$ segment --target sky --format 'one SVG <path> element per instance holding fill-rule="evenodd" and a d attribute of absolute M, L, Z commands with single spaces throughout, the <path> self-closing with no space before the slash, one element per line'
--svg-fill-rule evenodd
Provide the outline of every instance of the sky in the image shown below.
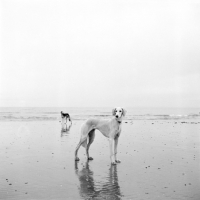
<path fill-rule="evenodd" d="M 15 106 L 32 107 L 106 107 L 110 106 L 133 107 L 200 107 L 200 0 L 194 0 L 107 0 L 67 0 L 0 0 L 0 107 L 10 107 Z"/>

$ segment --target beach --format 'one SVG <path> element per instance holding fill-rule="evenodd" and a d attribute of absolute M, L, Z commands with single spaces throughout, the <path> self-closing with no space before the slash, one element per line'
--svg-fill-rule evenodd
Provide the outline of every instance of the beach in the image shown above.
<path fill-rule="evenodd" d="M 85 150 L 82 146 L 79 151 L 79 155 L 80 161 L 74 162 L 74 151 L 80 139 L 80 128 L 85 119 L 98 113 L 96 117 L 111 117 L 111 113 L 108 108 L 103 114 L 96 111 L 91 112 L 85 111 L 77 114 L 71 110 L 72 126 L 66 131 L 62 131 L 60 122 L 58 109 L 54 112 L 38 114 L 38 111 L 30 112 L 20 111 L 13 115 L 10 108 L 9 112 L 2 110 L 0 118 L 0 153 L 1 165 L 0 178 L 0 199 L 84 199 L 145 199 L 156 200 L 187 199 L 200 200 L 200 119 L 197 113 L 188 117 L 181 117 L 166 115 L 139 115 L 135 116 L 127 110 L 128 115 L 124 118 L 122 125 L 122 132 L 119 139 L 118 150 L 118 157 L 122 162 L 112 166 L 110 162 L 108 140 L 100 132 L 96 131 L 96 136 L 94 142 L 90 148 L 90 155 L 95 159 L 88 162 L 86 159 Z"/>

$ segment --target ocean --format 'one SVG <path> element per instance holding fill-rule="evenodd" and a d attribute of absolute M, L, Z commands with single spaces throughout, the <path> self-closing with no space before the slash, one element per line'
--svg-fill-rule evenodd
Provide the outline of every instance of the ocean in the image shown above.
<path fill-rule="evenodd" d="M 66 112 L 70 114 L 72 120 L 84 120 L 90 117 L 110 118 L 112 109 L 111 107 L 52 107 L 0 107 L 0 121 L 27 121 L 50 120 L 60 120 L 60 111 Z M 200 120 L 200 108 L 143 108 L 136 107 L 134 108 L 126 108 L 127 113 L 126 114 L 126 120 L 191 120 Z"/>

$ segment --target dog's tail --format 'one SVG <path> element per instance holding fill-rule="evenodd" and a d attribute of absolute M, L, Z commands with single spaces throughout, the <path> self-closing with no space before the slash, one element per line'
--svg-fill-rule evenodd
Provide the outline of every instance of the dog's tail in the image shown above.
<path fill-rule="evenodd" d="M 85 149 L 87 146 L 88 137 L 82 144 L 82 145 Z"/>
<path fill-rule="evenodd" d="M 82 142 L 82 146 L 86 148 L 89 143 L 91 144 L 94 140 L 95 136 L 95 129 L 92 129 L 88 134 L 86 139 Z"/>

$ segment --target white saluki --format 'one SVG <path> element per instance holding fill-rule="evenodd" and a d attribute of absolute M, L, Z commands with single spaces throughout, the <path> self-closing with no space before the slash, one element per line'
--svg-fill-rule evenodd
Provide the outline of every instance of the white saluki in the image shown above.
<path fill-rule="evenodd" d="M 93 141 L 94 141 L 95 135 L 95 131 L 96 129 L 100 131 L 103 135 L 109 139 L 110 153 L 110 157 L 112 165 L 113 164 L 120 163 L 120 160 L 117 159 L 117 153 L 118 139 L 120 135 L 121 131 L 121 124 L 123 116 L 125 116 L 126 110 L 120 107 L 117 107 L 112 110 L 113 118 L 108 120 L 106 119 L 101 119 L 91 118 L 89 119 L 82 125 L 81 130 L 81 136 L 80 141 L 77 146 L 75 152 L 75 161 L 79 161 L 80 160 L 77 155 L 79 149 L 81 145 L 86 148 L 86 153 L 88 161 L 89 160 L 93 160 L 93 158 L 89 156 L 89 148 Z M 87 138 L 89 139 L 88 144 L 87 143 Z"/>

